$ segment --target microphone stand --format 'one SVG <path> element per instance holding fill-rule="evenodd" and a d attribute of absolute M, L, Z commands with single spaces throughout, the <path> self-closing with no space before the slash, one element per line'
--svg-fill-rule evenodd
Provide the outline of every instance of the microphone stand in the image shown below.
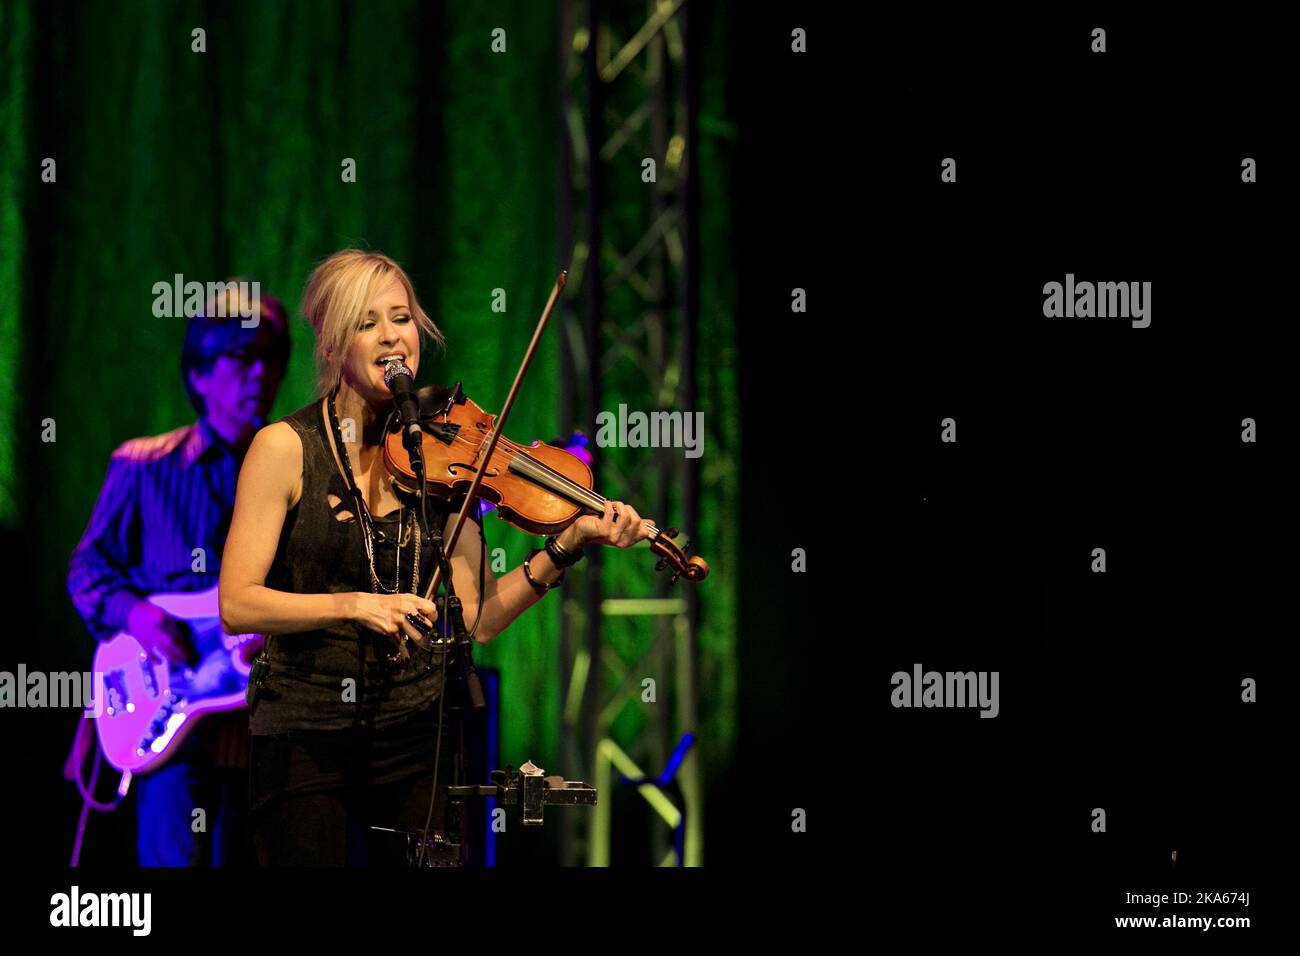
<path fill-rule="evenodd" d="M 446 667 L 448 656 L 454 652 L 457 656 L 460 697 L 453 707 L 459 714 L 466 699 L 476 714 L 486 711 L 486 701 L 473 660 L 471 639 L 465 624 L 461 599 L 456 594 L 441 528 L 431 528 L 428 519 L 424 461 L 422 451 L 422 433 L 417 419 L 412 428 L 404 425 L 403 442 L 407 449 L 419 496 L 421 527 L 427 540 L 432 544 L 437 573 L 442 579 L 445 593 L 432 598 L 439 609 L 442 637 L 430 645 L 426 674 L 433 669 L 437 645 L 442 645 L 442 674 L 435 742 L 435 756 L 431 799 L 422 833 L 429 833 L 437 791 L 446 696 L 448 692 Z M 463 721 L 454 719 L 457 744 L 453 774 L 455 784 L 459 784 L 465 762 Z M 463 825 L 460 813 L 454 821 L 443 820 L 443 828 L 455 831 L 456 837 L 446 849 L 455 849 L 459 855 Z M 413 865 L 423 866 L 428 840 L 421 842 Z M 458 382 L 454 394 L 461 393 Z M 451 638 L 447 636 L 448 624 L 451 630 Z"/>
<path fill-rule="evenodd" d="M 456 743 L 453 784 L 459 785 L 461 772 L 465 766 L 465 738 L 463 722 L 463 704 L 466 699 L 476 715 L 486 710 L 486 701 L 472 657 L 472 641 L 465 625 L 461 600 L 455 593 L 451 572 L 440 528 L 429 531 L 428 536 L 433 545 L 437 566 L 444 579 L 445 595 L 438 595 L 434 602 L 440 605 L 439 616 L 443 638 L 435 643 L 443 646 L 441 687 L 439 697 L 439 713 L 436 732 L 434 769 L 430 801 L 422 833 L 429 834 L 437 794 L 444 711 L 449 690 L 447 683 L 447 662 L 449 654 L 456 653 L 458 666 L 457 683 L 461 693 L 454 707 L 458 715 L 454 722 Z M 459 854 L 464 822 L 460 812 L 443 821 L 443 829 L 453 834 L 452 844 Z M 430 841 L 425 840 L 420 843 L 414 866 L 422 866 Z M 434 649 L 430 648 L 430 661 L 425 668 L 426 672 L 432 670 Z M 423 511 L 423 479 L 421 475 L 421 501 Z M 451 638 L 446 637 L 449 623 L 452 634 Z"/>

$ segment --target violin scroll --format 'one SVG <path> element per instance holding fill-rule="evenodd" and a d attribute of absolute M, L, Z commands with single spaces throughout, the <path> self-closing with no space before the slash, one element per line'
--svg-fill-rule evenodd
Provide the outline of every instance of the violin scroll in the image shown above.
<path fill-rule="evenodd" d="M 709 574 L 708 563 L 698 556 L 687 558 L 684 550 L 676 545 L 672 539 L 676 538 L 679 532 L 677 528 L 670 528 L 659 532 L 648 539 L 653 552 L 661 557 L 655 566 L 655 570 L 659 571 L 671 566 L 674 572 L 670 583 L 675 583 L 678 578 L 684 576 L 690 583 L 699 583 Z"/>

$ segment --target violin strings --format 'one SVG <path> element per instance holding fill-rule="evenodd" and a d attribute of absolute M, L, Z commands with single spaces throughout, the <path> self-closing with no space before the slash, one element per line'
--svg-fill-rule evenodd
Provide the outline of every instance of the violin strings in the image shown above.
<path fill-rule="evenodd" d="M 498 443 L 498 449 L 503 442 L 513 454 L 507 466 L 513 462 L 515 458 L 521 456 L 529 463 L 529 467 L 534 467 L 547 473 L 551 479 L 567 487 L 576 494 L 591 496 L 600 502 L 602 506 L 608 500 L 593 490 L 577 483 L 527 453 L 522 447 L 502 436 Z M 477 449 L 481 447 L 481 443 L 476 443 L 457 435 L 451 441 L 460 442 Z"/>
<path fill-rule="evenodd" d="M 512 455 L 507 467 L 518 457 L 522 456 L 530 464 L 524 467 L 539 469 L 544 472 L 554 481 L 561 485 L 566 486 L 578 496 L 589 495 L 599 501 L 602 506 L 609 500 L 592 489 L 581 485 L 527 453 L 524 448 L 503 435 L 499 439 L 493 454 L 504 445 Z M 454 443 L 462 443 L 477 450 L 483 446 L 482 442 L 476 443 L 457 434 L 450 440 Z M 662 532 L 654 525 L 646 522 L 651 533 L 657 535 Z"/>

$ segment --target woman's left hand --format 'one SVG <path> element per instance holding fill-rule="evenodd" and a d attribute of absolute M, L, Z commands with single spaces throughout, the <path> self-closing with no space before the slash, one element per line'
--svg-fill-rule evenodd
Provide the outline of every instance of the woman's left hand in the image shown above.
<path fill-rule="evenodd" d="M 587 545 L 603 545 L 624 548 L 628 548 L 652 536 L 647 526 L 654 525 L 654 519 L 642 519 L 635 509 L 623 502 L 606 500 L 603 516 L 585 515 L 578 519 L 559 537 L 560 547 L 583 547 Z"/>

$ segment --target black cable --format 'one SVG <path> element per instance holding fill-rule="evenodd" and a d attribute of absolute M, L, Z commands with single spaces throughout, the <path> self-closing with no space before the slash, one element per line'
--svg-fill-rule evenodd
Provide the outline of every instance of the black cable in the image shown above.
<path fill-rule="evenodd" d="M 438 717 L 436 728 L 435 757 L 431 787 L 431 797 L 425 823 L 420 835 L 420 846 L 416 859 L 416 867 L 422 865 L 428 843 L 429 830 L 438 787 L 441 745 L 443 733 L 444 705 L 447 691 L 446 678 L 447 646 L 445 642 L 448 628 L 447 616 L 445 612 L 440 616 L 442 636 L 444 640 L 439 690 Z M 435 565 L 441 567 L 444 559 L 441 532 L 436 538 L 430 533 L 427 508 L 427 493 L 422 459 L 417 469 L 417 491 L 420 507 L 420 518 L 423 532 L 435 550 L 434 555 Z M 417 590 L 420 584 L 416 581 Z"/>

